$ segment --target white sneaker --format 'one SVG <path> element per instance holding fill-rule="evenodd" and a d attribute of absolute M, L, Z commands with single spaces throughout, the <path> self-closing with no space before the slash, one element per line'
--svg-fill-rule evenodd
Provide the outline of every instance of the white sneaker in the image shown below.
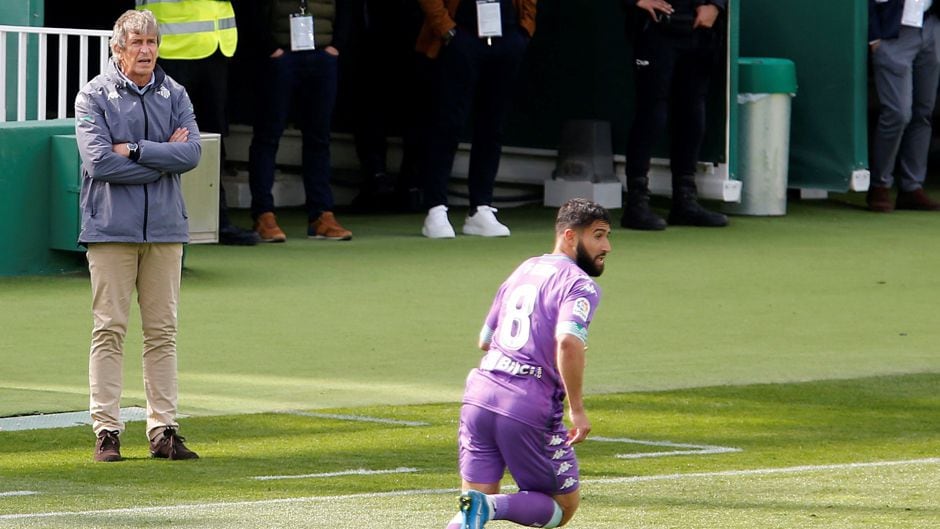
<path fill-rule="evenodd" d="M 443 205 L 433 207 L 429 210 L 423 224 L 422 233 L 425 237 L 437 239 L 455 238 L 455 232 L 448 219 L 447 214 L 448 208 Z"/>
<path fill-rule="evenodd" d="M 486 205 L 478 206 L 474 215 L 466 217 L 462 232 L 467 235 L 477 235 L 487 237 L 506 237 L 510 236 L 510 231 L 508 227 L 500 223 L 496 218 L 495 213 L 497 209 Z"/>

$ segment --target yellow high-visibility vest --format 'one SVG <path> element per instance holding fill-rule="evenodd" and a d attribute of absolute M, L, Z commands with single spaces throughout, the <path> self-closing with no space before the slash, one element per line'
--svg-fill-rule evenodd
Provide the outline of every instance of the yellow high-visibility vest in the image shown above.
<path fill-rule="evenodd" d="M 228 58 L 234 54 L 237 44 L 237 31 L 234 10 L 230 1 L 214 0 L 136 0 L 137 10 L 146 9 L 152 11 L 160 26 L 161 42 L 158 55 L 167 59 L 200 59 L 210 56 L 218 49 Z"/>

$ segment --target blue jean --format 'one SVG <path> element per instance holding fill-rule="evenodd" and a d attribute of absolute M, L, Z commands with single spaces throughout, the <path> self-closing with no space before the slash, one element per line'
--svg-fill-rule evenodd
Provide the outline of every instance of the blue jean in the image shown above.
<path fill-rule="evenodd" d="M 470 32 L 460 28 L 450 43 L 443 48 L 438 59 L 436 100 L 433 111 L 433 119 L 428 136 L 425 182 L 425 199 L 427 207 L 447 204 L 447 183 L 451 173 L 461 132 L 473 108 L 473 132 L 468 179 L 470 206 L 491 205 L 493 198 L 493 188 L 499 165 L 502 145 L 503 122 L 508 113 L 517 75 L 530 38 L 522 28 L 512 27 L 502 38 L 493 38 L 491 46 Z"/>
<path fill-rule="evenodd" d="M 261 79 L 263 90 L 257 93 L 257 111 L 249 153 L 249 183 L 252 196 L 251 207 L 253 218 L 274 210 L 273 187 L 277 149 L 292 109 L 292 102 L 296 103 L 297 113 L 294 120 L 302 135 L 302 174 L 305 191 L 305 202 L 309 220 L 316 220 L 323 211 L 332 211 L 334 205 L 331 187 L 330 136 L 331 117 L 337 94 L 338 58 L 322 50 L 293 52 L 286 50 L 283 56 L 266 60 Z"/>

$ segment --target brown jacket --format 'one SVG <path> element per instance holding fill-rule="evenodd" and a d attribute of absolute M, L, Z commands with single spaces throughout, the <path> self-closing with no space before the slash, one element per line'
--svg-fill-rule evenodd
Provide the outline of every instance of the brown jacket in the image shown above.
<path fill-rule="evenodd" d="M 425 19 L 417 40 L 416 50 L 432 59 L 437 57 L 443 44 L 443 36 L 456 25 L 453 19 L 461 0 L 418 0 L 425 15 Z M 537 0 L 512 0 L 519 17 L 519 23 L 531 37 L 535 31 L 536 6 Z"/>

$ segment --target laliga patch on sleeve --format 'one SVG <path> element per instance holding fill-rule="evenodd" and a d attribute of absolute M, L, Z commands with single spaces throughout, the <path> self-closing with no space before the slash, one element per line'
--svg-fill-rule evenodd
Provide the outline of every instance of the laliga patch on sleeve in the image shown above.
<path fill-rule="evenodd" d="M 590 312 L 591 304 L 586 298 L 582 297 L 575 300 L 573 310 L 573 314 L 577 316 L 586 321 Z"/>

